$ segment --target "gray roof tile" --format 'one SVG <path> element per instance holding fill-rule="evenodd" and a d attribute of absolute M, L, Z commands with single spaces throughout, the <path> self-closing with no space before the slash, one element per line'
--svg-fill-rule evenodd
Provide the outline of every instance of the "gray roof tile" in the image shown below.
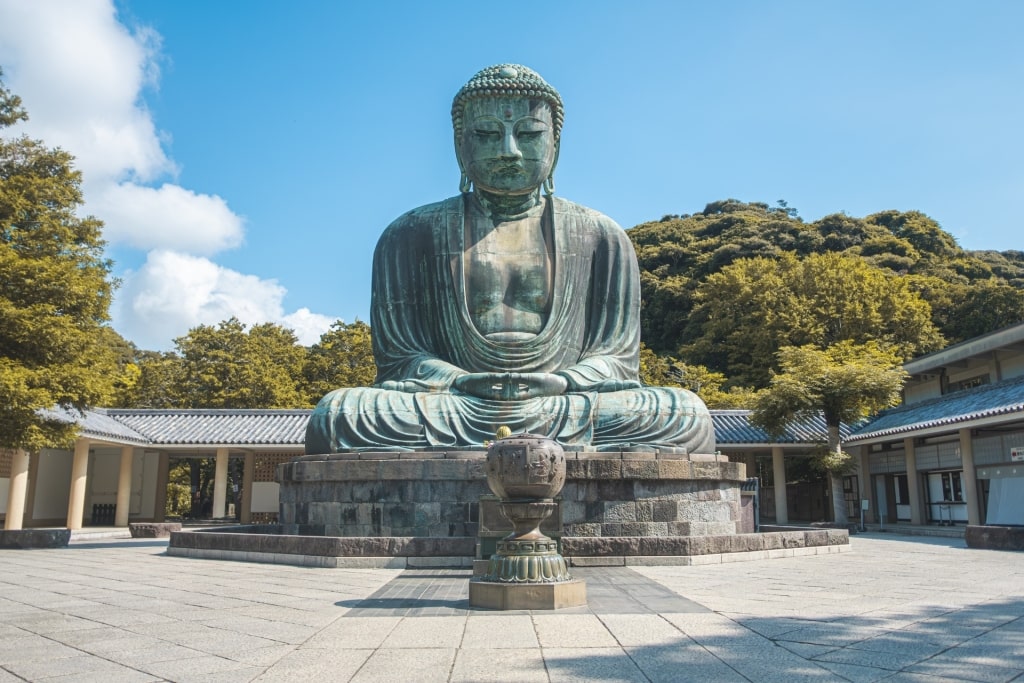
<path fill-rule="evenodd" d="M 109 416 L 105 409 L 91 409 L 80 413 L 76 410 L 57 407 L 40 411 L 41 415 L 48 419 L 53 419 L 66 423 L 77 423 L 83 433 L 97 438 L 140 445 L 149 443 L 149 439 L 139 432 Z"/>
<path fill-rule="evenodd" d="M 77 420 L 82 426 L 84 435 L 143 444 L 212 446 L 216 445 L 301 447 L 304 443 L 306 424 L 311 410 L 155 409 L 95 409 L 86 412 L 83 418 Z M 810 420 L 791 424 L 781 436 L 773 437 L 751 425 L 749 420 L 750 410 L 712 410 L 717 443 L 722 444 L 818 443 L 827 439 L 824 419 L 819 416 Z M 844 425 L 842 432 L 844 439 L 849 431 Z M 75 419 L 70 414 L 64 413 L 67 420 Z"/>
<path fill-rule="evenodd" d="M 773 437 L 763 430 L 750 424 L 750 410 L 710 410 L 714 424 L 717 443 L 721 445 L 748 443 L 757 444 L 784 443 L 816 444 L 827 440 L 827 429 L 824 418 L 820 414 L 809 420 L 791 422 L 781 436 Z M 839 431 L 844 440 L 851 430 L 844 424 Z"/>
<path fill-rule="evenodd" d="M 1024 410 L 1024 376 L 1010 380 L 982 386 L 920 402 L 898 407 L 882 412 L 873 420 L 859 427 L 851 436 L 851 440 L 857 441 L 897 434 L 1016 412 Z"/>
<path fill-rule="evenodd" d="M 119 422 L 144 435 L 154 444 L 175 445 L 267 445 L 300 446 L 304 445 L 305 429 L 311 410 L 146 410 L 108 409 L 108 414 Z"/>

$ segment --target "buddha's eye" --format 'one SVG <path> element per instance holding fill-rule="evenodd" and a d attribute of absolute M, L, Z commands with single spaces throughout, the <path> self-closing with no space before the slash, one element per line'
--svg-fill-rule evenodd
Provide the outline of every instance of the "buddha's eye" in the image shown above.
<path fill-rule="evenodd" d="M 523 141 L 534 141 L 538 139 L 543 135 L 543 131 L 525 130 L 517 132 L 517 138 Z"/>
<path fill-rule="evenodd" d="M 480 129 L 475 129 L 474 133 L 477 138 L 483 141 L 492 142 L 498 140 L 500 137 L 500 133 L 494 130 Z"/>

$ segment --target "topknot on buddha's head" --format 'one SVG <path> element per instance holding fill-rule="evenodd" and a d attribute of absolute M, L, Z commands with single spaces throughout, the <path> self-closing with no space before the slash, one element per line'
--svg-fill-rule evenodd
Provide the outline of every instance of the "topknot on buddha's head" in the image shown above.
<path fill-rule="evenodd" d="M 451 112 L 456 139 L 461 137 L 463 126 L 463 118 L 466 104 L 469 100 L 486 97 L 518 97 L 542 100 L 551 107 L 555 141 L 558 142 L 564 117 L 563 103 L 557 91 L 551 86 L 535 71 L 525 66 L 514 64 L 501 64 L 488 67 L 478 72 L 459 90 L 454 99 Z"/>

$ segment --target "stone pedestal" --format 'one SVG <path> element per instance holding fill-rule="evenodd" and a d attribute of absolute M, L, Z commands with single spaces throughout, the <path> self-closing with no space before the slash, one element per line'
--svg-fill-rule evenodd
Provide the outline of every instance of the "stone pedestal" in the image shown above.
<path fill-rule="evenodd" d="M 279 466 L 280 520 L 284 534 L 366 537 L 479 537 L 487 546 L 483 556 L 489 556 L 497 540 L 508 534 L 513 526 L 498 513 L 499 503 L 487 486 L 485 451 L 368 452 L 302 456 Z M 724 456 L 649 452 L 595 453 L 568 451 L 566 457 L 566 484 L 555 501 L 558 507 L 541 528 L 550 537 L 570 536 L 595 538 L 736 535 L 741 517 L 740 485 L 746 480 L 745 464 L 729 462 Z"/>
<path fill-rule="evenodd" d="M 472 606 L 503 610 L 526 609 L 555 609 L 586 605 L 585 585 L 571 576 L 566 561 L 558 551 L 558 543 L 540 531 L 541 524 L 558 508 L 552 497 L 558 494 L 564 485 L 566 468 L 564 451 L 561 446 L 549 438 L 528 434 L 499 438 L 489 447 L 487 457 L 487 478 L 489 487 L 501 500 L 499 507 L 501 513 L 513 526 L 513 531 L 499 542 L 484 575 L 471 579 L 469 601 Z"/>
<path fill-rule="evenodd" d="M 471 579 L 469 586 L 469 600 L 471 605 L 496 610 L 552 610 L 586 605 L 586 585 L 582 580 L 572 580 L 555 583 L 512 584 L 487 582 L 480 579 Z"/>

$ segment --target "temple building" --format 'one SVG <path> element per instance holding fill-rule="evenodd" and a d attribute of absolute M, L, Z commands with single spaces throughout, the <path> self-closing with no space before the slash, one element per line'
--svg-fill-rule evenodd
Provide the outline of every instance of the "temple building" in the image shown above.
<path fill-rule="evenodd" d="M 910 377 L 905 385 L 903 403 L 860 426 L 844 441 L 848 451 L 859 455 L 859 498 L 869 501 L 866 519 L 879 524 L 942 525 L 969 524 L 1024 525 L 1024 322 L 913 360 L 903 365 Z"/>
<path fill-rule="evenodd" d="M 844 479 L 849 522 L 858 522 L 864 500 L 866 523 L 922 526 L 980 524 L 1024 524 L 1024 327 L 1022 323 L 905 363 L 909 375 L 902 404 L 843 432 L 844 446 L 858 459 L 858 470 Z M 303 453 L 308 410 L 182 410 L 92 409 L 79 419 L 80 431 L 73 449 L 45 449 L 34 455 L 0 450 L 0 517 L 8 529 L 39 527 L 125 526 L 130 522 L 163 521 L 168 511 L 168 476 L 173 463 L 186 459 L 210 459 L 213 463 L 212 499 L 194 501 L 189 510 L 207 519 L 236 519 L 243 523 L 276 521 L 278 507 L 277 465 Z M 827 485 L 805 475 L 812 450 L 826 438 L 824 420 L 790 425 L 782 436 L 772 437 L 750 424 L 748 410 L 712 410 L 717 448 L 732 460 L 746 463 L 748 476 L 760 482 L 760 520 L 768 524 L 826 521 L 831 513 Z"/>

